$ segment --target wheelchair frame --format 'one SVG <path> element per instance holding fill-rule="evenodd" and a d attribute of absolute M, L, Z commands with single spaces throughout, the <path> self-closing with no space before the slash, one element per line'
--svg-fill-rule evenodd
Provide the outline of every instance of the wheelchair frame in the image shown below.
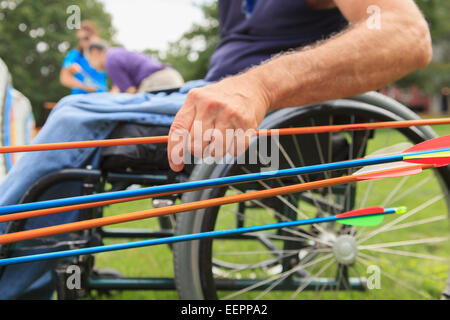
<path fill-rule="evenodd" d="M 101 172 L 103 171 L 87 168 L 85 169 L 66 169 L 51 173 L 43 177 L 31 186 L 22 199 L 21 203 L 36 201 L 40 194 L 50 186 L 57 183 L 76 180 L 82 182 L 83 188 L 83 194 L 87 194 L 104 191 L 105 183 L 117 184 L 123 188 L 133 184 L 137 184 L 145 186 L 163 185 L 171 178 L 164 172 L 147 173 L 143 174 Z M 67 289 L 65 285 L 67 276 L 65 269 L 67 265 L 63 263 L 57 267 L 56 272 L 60 285 L 57 286 L 59 299 L 69 299 L 78 298 L 90 290 L 106 291 L 113 290 L 176 290 L 174 278 L 150 278 L 114 277 L 110 275 L 104 276 L 92 276 L 93 262 L 92 257 L 88 256 L 87 258 L 77 257 L 75 263 L 81 266 L 82 270 L 87 270 L 90 276 L 83 278 L 83 290 L 78 292 Z M 83 232 L 84 245 L 94 243 L 98 245 L 105 238 L 126 238 L 145 239 L 175 236 L 175 230 L 171 229 L 150 230 L 128 229 L 105 230 L 103 227 Z M 406 119 L 418 119 L 417 115 L 399 103 L 389 98 L 376 93 L 368 93 L 348 99 L 351 103 L 369 104 L 380 107 L 388 112 L 395 113 L 398 117 Z M 248 281 L 241 282 L 229 279 L 217 279 L 216 287 L 221 290 L 238 290 L 249 285 Z M 102 208 L 83 209 L 80 213 L 81 219 L 99 217 L 102 213 Z M 295 281 L 283 282 L 278 286 L 276 290 L 294 290 L 302 284 L 300 279 Z M 352 290 L 365 290 L 365 283 L 357 279 L 350 279 L 349 285 Z M 428 127 L 416 128 L 418 133 L 428 138 L 432 138 L 437 135 Z M 278 117 L 282 117 L 285 110 L 280 110 L 269 115 L 264 121 L 267 122 Z M 15 221 L 9 225 L 8 231 L 20 229 L 24 221 Z M 327 285 L 333 289 L 345 289 L 336 282 Z M 1 256 L 8 256 L 8 246 L 2 246 Z M 305 289 L 314 289 L 319 283 L 312 281 Z M 173 179 L 177 182 L 187 178 L 176 174 Z M 250 236 L 241 234 L 242 235 L 232 236 L 244 239 Z M 328 102 L 331 106 L 337 102 Z"/>

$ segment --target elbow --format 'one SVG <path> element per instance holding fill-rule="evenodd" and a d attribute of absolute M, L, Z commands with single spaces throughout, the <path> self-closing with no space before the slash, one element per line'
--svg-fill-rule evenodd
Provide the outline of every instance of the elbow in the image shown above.
<path fill-rule="evenodd" d="M 415 49 L 414 50 L 414 65 L 416 69 L 424 68 L 431 62 L 433 54 L 432 41 L 430 31 L 427 22 L 422 17 L 421 21 L 417 22 L 415 27 L 416 31 L 415 34 L 417 35 L 413 41 L 412 45 Z"/>
<path fill-rule="evenodd" d="M 405 75 L 429 65 L 433 55 L 432 40 L 428 23 L 419 10 L 415 12 L 391 12 L 385 14 L 384 19 L 389 27 L 384 28 L 384 32 L 385 39 L 391 39 L 391 42 L 395 48 L 395 55 L 392 51 L 389 53 L 396 57 L 396 64 L 399 68 L 399 71 Z"/>
<path fill-rule="evenodd" d="M 71 83 L 70 81 L 72 78 L 71 74 L 65 69 L 63 67 L 60 72 L 59 79 L 60 83 L 62 86 L 70 88 L 71 87 Z"/>
<path fill-rule="evenodd" d="M 66 86 L 65 74 L 64 76 L 63 72 L 61 72 L 59 76 L 59 81 L 62 86 Z"/>

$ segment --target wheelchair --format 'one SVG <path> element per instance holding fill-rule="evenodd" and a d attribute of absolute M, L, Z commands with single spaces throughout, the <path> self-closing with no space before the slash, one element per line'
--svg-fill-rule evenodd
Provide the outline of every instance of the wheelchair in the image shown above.
<path fill-rule="evenodd" d="M 119 239 L 157 238 L 332 215 L 369 206 L 409 206 L 409 212 L 401 216 L 386 217 L 386 223 L 373 229 L 337 225 L 332 223 L 302 227 L 291 227 L 262 232 L 175 243 L 167 247 L 173 258 L 174 277 L 130 277 L 112 270 L 101 270 L 96 267 L 96 256 L 87 256 L 61 261 L 55 270 L 58 299 L 83 298 L 94 292 L 107 294 L 116 291 L 141 290 L 176 290 L 180 299 L 396 299 L 437 298 L 450 292 L 449 266 L 450 168 L 446 166 L 424 172 L 419 175 L 361 182 L 182 213 L 169 217 L 159 217 L 157 229 L 99 228 L 78 232 L 76 240 L 69 244 L 71 249 L 92 246 Z M 212 164 L 200 163 L 189 166 L 181 173 L 174 174 L 168 168 L 164 146 L 159 146 L 147 153 L 134 150 L 135 159 L 120 155 L 120 150 L 130 153 L 125 147 L 111 147 L 103 149 L 99 169 L 92 168 L 66 169 L 45 176 L 31 186 L 22 199 L 22 203 L 37 201 L 42 194 L 59 183 L 78 182 L 82 194 L 122 190 L 139 186 L 150 186 L 258 172 L 273 165 L 266 162 L 249 163 L 250 152 L 261 154 L 261 145 L 267 143 L 279 150 L 278 168 L 280 169 L 360 158 L 392 145 L 402 143 L 416 144 L 438 136 L 429 126 L 405 128 L 282 136 L 264 142 L 262 137 L 253 140 L 247 152 L 230 163 Z M 381 94 L 371 92 L 362 95 L 305 106 L 277 110 L 267 115 L 259 128 L 266 129 L 419 119 L 417 115 L 401 104 Z M 189 202 L 353 174 L 358 169 L 347 169 L 321 173 L 259 181 L 195 191 L 152 199 L 152 207 L 168 206 L 178 202 Z M 67 288 L 67 266 L 76 264 L 82 271 L 82 289 L 73 291 Z M 137 135 L 145 135 L 147 129 L 133 124 L 120 124 L 110 138 L 123 137 L 123 132 L 131 128 Z M 78 219 L 89 219 L 104 216 L 104 207 L 81 210 Z M 8 232 L 19 231 L 24 221 L 10 222 Z M 169 128 L 158 128 L 160 135 L 166 135 Z M 3 255 L 7 257 L 8 247 L 2 246 Z"/>

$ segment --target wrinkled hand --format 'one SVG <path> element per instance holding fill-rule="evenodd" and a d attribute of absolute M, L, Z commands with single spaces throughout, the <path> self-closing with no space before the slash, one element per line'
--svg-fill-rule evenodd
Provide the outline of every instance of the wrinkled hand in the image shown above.
<path fill-rule="evenodd" d="M 176 116 L 169 132 L 168 154 L 171 170 L 180 171 L 184 168 L 184 156 L 187 151 L 199 158 L 210 156 L 217 158 L 223 157 L 227 152 L 235 157 L 247 149 L 250 138 L 244 134 L 247 130 L 251 131 L 256 129 L 263 119 L 269 107 L 269 101 L 267 93 L 258 81 L 243 74 L 238 76 L 227 78 L 219 82 L 200 88 L 192 89 L 188 94 L 184 104 Z"/>

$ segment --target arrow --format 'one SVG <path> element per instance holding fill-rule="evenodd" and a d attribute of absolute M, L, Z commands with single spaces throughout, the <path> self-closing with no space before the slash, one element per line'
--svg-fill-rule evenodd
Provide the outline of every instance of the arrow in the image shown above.
<path fill-rule="evenodd" d="M 335 217 L 335 221 L 342 224 L 346 225 L 359 226 L 376 226 L 382 223 L 384 219 L 385 214 L 389 214 L 393 213 L 402 214 L 407 212 L 407 207 L 402 207 L 386 209 L 382 207 L 371 207 L 369 208 L 359 209 L 336 215 Z"/>
<path fill-rule="evenodd" d="M 378 179 L 377 174 L 383 177 L 390 176 L 395 177 L 399 176 L 398 168 L 340 177 L 274 188 L 238 194 L 188 203 L 183 203 L 166 207 L 151 209 L 105 217 L 96 218 L 59 225 L 11 233 L 0 235 L 0 244 L 9 243 L 55 235 L 65 233 L 94 228 L 115 224 L 138 220 L 168 215 L 183 212 L 191 211 L 229 204 L 277 196 L 345 184 L 366 180 L 371 179 Z M 413 165 L 407 164 L 407 166 L 414 167 L 414 172 L 419 172 L 423 169 L 433 168 L 433 165 Z"/>
<path fill-rule="evenodd" d="M 420 143 L 404 151 L 408 153 L 414 153 L 409 155 L 405 155 L 404 160 L 408 162 L 414 163 L 429 164 L 433 164 L 437 167 L 445 166 L 450 163 L 450 150 L 443 150 L 439 152 L 429 153 L 428 150 L 433 149 L 448 148 L 450 145 L 450 136 L 443 136 L 430 140 Z M 424 152 L 421 155 L 420 152 Z"/>
<path fill-rule="evenodd" d="M 381 122 L 354 124 L 335 125 L 306 127 L 288 128 L 265 130 L 260 130 L 255 133 L 259 136 L 269 136 L 274 134 L 281 135 L 293 135 L 336 132 L 358 131 L 391 128 L 401 128 L 414 126 L 437 125 L 450 124 L 450 118 L 442 118 L 440 119 L 414 120 Z M 149 137 L 127 138 L 99 140 L 83 141 L 67 142 L 40 144 L 25 145 L 17 146 L 6 146 L 0 147 L 0 153 L 26 152 L 35 151 L 43 151 L 69 149 L 82 148 L 103 147 L 125 145 L 164 143 L 168 143 L 168 136 L 157 136 L 153 137 Z"/>
<path fill-rule="evenodd" d="M 0 266 L 43 260 L 67 257 L 90 254 L 134 248 L 179 242 L 184 241 L 188 241 L 221 236 L 255 232 L 290 227 L 336 221 L 345 225 L 374 226 L 380 224 L 383 220 L 385 215 L 394 213 L 401 214 L 407 211 L 406 207 L 391 208 L 385 209 L 382 207 L 372 207 L 352 211 L 328 217 L 324 217 L 302 220 L 282 222 L 278 223 L 225 230 L 213 231 L 193 234 L 174 236 L 170 237 L 130 242 L 119 244 L 108 245 L 77 249 L 55 252 L 26 256 L 10 258 L 0 260 Z"/>
<path fill-rule="evenodd" d="M 194 181 L 130 190 L 111 192 L 59 199 L 0 207 L 0 215 L 65 206 L 135 197 L 164 195 L 195 190 L 261 180 L 321 172 L 380 164 L 405 161 L 430 165 L 436 164 L 440 166 L 450 161 L 450 157 L 445 153 L 450 150 L 450 136 L 446 136 L 426 141 L 420 144 L 420 150 L 416 152 L 408 152 L 415 147 L 410 148 L 399 154 L 388 155 L 324 164 L 278 170 L 259 173 L 253 173 L 235 176 L 223 177 L 212 179 Z M 440 149 L 424 151 L 428 144 Z"/>
<path fill-rule="evenodd" d="M 0 223 L 37 217 L 47 215 L 71 211 L 89 209 L 89 208 L 105 206 L 120 203 L 158 197 L 173 194 L 173 193 L 144 195 L 136 197 L 129 197 L 111 200 L 94 202 L 50 208 L 0 215 Z M 400 162 L 395 165 L 388 165 L 384 164 L 365 167 L 359 170 L 353 174 L 354 178 L 358 181 L 406 176 L 418 174 L 422 172 L 422 170 L 435 167 L 431 165 L 427 166 L 416 165 Z M 192 189 L 184 191 L 193 191 Z M 330 180 L 322 180 L 325 182 Z M 199 188 L 195 190 L 201 190 Z"/>

